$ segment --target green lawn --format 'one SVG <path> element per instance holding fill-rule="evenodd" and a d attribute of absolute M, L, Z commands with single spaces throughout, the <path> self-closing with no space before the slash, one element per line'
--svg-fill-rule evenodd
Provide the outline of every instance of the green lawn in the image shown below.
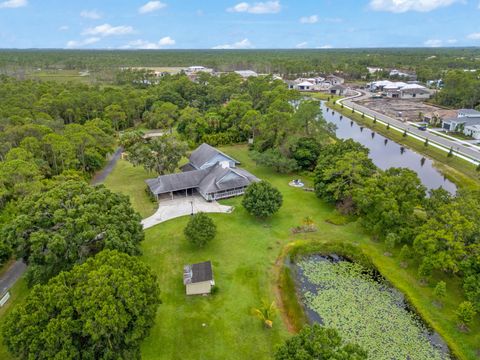
<path fill-rule="evenodd" d="M 147 195 L 146 188 L 145 179 L 155 177 L 155 175 L 148 172 L 141 167 L 135 167 L 125 160 L 120 159 L 110 175 L 107 178 L 104 183 L 107 187 L 113 191 L 122 193 L 130 197 L 133 207 L 145 218 L 153 214 L 156 209 L 156 203 Z"/>
<path fill-rule="evenodd" d="M 241 161 L 242 165 L 257 176 L 269 181 L 281 191 L 284 197 L 284 204 L 279 213 L 266 221 L 255 220 L 242 209 L 240 198 L 227 200 L 223 203 L 235 206 L 233 214 L 212 214 L 218 228 L 218 235 L 204 250 L 193 249 L 186 241 L 182 233 L 188 217 L 172 220 L 147 230 L 143 246 L 143 258 L 157 274 L 163 303 L 159 308 L 155 325 L 142 347 L 143 359 L 271 359 L 275 346 L 281 343 L 288 335 L 287 327 L 281 316 L 276 319 L 272 330 L 265 330 L 259 321 L 250 314 L 251 308 L 259 305 L 262 299 L 272 300 L 277 298 L 277 277 L 279 268 L 276 262 L 286 244 L 296 241 L 311 243 L 346 243 L 355 244 L 369 256 L 385 277 L 406 294 L 422 316 L 438 331 L 442 334 L 461 359 L 476 359 L 475 353 L 480 343 L 480 325 L 474 325 L 470 334 L 464 334 L 455 329 L 454 310 L 462 299 L 458 281 L 446 278 L 448 293 L 441 310 L 432 305 L 432 287 L 423 287 L 418 282 L 413 264 L 407 269 L 400 268 L 397 258 L 384 256 L 383 244 L 372 242 L 355 221 L 339 226 L 326 221 L 341 223 L 333 208 L 318 199 L 312 193 L 287 186 L 288 182 L 297 176 L 278 175 L 268 169 L 256 166 L 249 158 L 245 146 L 232 146 L 221 149 Z M 122 160 L 106 181 L 106 185 L 113 190 L 129 194 L 136 209 L 146 214 L 146 202 L 143 179 L 149 176 L 141 167 L 134 168 Z M 219 292 L 209 297 L 186 297 L 182 279 L 183 264 L 207 260 L 213 261 L 215 281 Z M 311 216 L 317 224 L 318 232 L 307 235 L 292 235 L 290 229 L 299 224 L 307 216 Z M 0 346 L 0 359 L 9 358 Z"/>

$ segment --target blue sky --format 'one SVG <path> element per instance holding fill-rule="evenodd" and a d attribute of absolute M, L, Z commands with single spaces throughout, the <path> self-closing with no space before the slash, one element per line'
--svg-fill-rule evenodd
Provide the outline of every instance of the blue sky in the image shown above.
<path fill-rule="evenodd" d="M 229 48 L 327 48 L 449 46 L 480 46 L 480 0 L 281 0 L 267 1 L 217 0 L 163 0 L 159 1 L 87 0 L 78 1 L 42 0 L 0 0 L 0 48 L 87 48 L 125 49 L 148 48 L 152 49 Z"/>

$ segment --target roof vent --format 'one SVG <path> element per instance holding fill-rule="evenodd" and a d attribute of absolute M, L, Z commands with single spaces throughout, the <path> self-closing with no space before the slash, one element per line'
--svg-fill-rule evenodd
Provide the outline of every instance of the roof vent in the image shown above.
<path fill-rule="evenodd" d="M 223 169 L 230 168 L 230 162 L 228 161 L 222 161 L 219 163 L 220 165 Z"/>

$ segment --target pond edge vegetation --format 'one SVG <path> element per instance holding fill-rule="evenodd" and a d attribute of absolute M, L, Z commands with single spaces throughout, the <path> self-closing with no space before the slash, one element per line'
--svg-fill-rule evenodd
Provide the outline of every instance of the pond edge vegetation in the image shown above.
<path fill-rule="evenodd" d="M 279 308 L 281 316 L 290 331 L 299 332 L 301 328 L 309 323 L 306 313 L 305 305 L 301 299 L 294 276 L 291 270 L 287 265 L 286 262 L 296 263 L 301 257 L 305 257 L 311 255 L 328 255 L 333 253 L 359 264 L 368 270 L 373 270 L 379 273 L 388 285 L 402 293 L 408 310 L 414 312 L 422 321 L 427 328 L 432 330 L 439 334 L 448 347 L 452 359 L 464 359 L 466 356 L 457 345 L 456 341 L 449 336 L 448 332 L 434 322 L 418 302 L 408 289 L 400 287 L 379 268 L 375 262 L 374 257 L 368 254 L 359 246 L 346 243 L 334 243 L 330 241 L 320 240 L 297 240 L 285 245 L 276 261 L 276 284 Z"/>

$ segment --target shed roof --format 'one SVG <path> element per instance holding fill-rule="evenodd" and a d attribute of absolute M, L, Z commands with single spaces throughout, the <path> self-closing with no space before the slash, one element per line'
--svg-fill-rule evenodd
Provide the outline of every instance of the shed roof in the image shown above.
<path fill-rule="evenodd" d="M 213 274 L 212 265 L 210 261 L 199 263 L 191 265 L 184 265 L 184 285 L 197 283 L 207 281 L 213 280 Z"/>

